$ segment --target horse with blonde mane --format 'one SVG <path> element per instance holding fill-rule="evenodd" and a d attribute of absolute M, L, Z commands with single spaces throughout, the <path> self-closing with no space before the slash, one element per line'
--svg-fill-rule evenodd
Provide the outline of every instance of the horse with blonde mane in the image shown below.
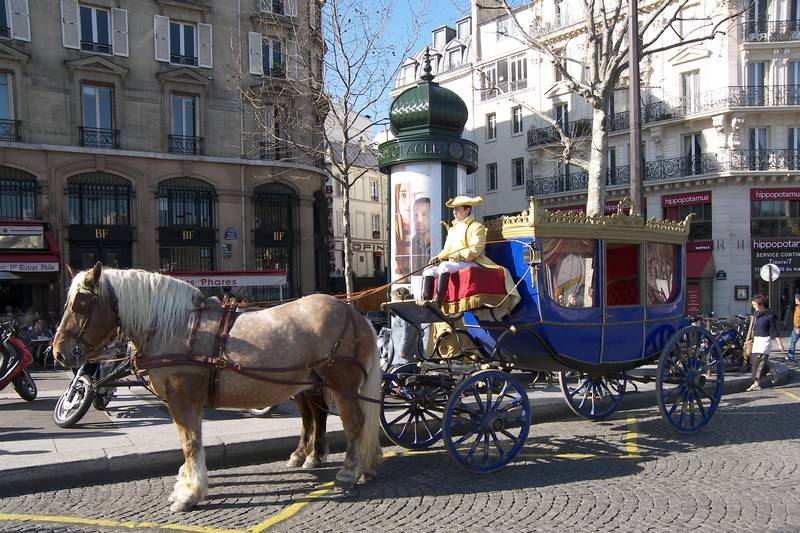
<path fill-rule="evenodd" d="M 152 390 L 166 402 L 181 440 L 185 460 L 169 499 L 173 511 L 188 511 L 206 496 L 208 481 L 201 432 L 203 407 L 256 408 L 279 403 L 320 385 L 334 397 L 347 439 L 345 462 L 335 477 L 337 486 L 346 489 L 375 475 L 382 457 L 378 434 L 379 404 L 371 400 L 380 400 L 381 371 L 375 347 L 375 332 L 369 323 L 349 306 L 328 295 L 317 294 L 265 310 L 241 313 L 230 329 L 226 341 L 220 342 L 220 323 L 228 311 L 215 299 L 205 299 L 197 288 L 178 279 L 147 271 L 104 268 L 98 262 L 93 269 L 78 273 L 71 282 L 64 314 L 53 341 L 54 358 L 63 366 L 74 367 L 103 348 L 120 330 L 136 346 L 136 367 L 145 369 Z M 305 426 L 298 449 L 293 453 L 288 466 L 315 466 L 319 458 Z M 303 416 L 304 426 L 312 421 Z"/>

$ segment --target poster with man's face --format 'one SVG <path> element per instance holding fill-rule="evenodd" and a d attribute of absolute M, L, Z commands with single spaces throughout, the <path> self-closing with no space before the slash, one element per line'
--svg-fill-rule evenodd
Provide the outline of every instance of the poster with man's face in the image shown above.
<path fill-rule="evenodd" d="M 432 224 L 436 229 L 441 218 L 440 207 L 440 190 L 431 191 L 431 183 L 440 183 L 440 164 L 413 163 L 395 167 L 392 171 L 390 180 L 391 196 L 390 212 L 391 216 L 391 259 L 390 268 L 392 282 L 404 277 L 422 268 L 427 264 L 432 254 L 438 253 L 441 244 L 437 243 L 432 246 Z M 421 275 L 421 271 L 414 274 Z"/>

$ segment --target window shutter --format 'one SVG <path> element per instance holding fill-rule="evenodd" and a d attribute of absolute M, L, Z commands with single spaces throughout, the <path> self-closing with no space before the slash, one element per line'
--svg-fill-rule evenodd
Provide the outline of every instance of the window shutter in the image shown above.
<path fill-rule="evenodd" d="M 212 26 L 209 24 L 204 24 L 200 23 L 198 26 L 198 66 L 205 68 L 213 68 L 213 51 Z"/>
<path fill-rule="evenodd" d="M 156 61 L 165 62 L 170 62 L 170 25 L 169 18 L 161 15 L 154 15 L 154 34 L 155 56 Z"/>
<path fill-rule="evenodd" d="M 128 34 L 128 15 L 127 10 L 115 8 L 112 8 L 111 12 L 112 16 L 113 54 L 119 56 L 128 57 L 129 53 Z"/>
<path fill-rule="evenodd" d="M 11 0 L 10 4 L 11 10 L 11 20 L 12 38 L 15 39 L 30 42 L 31 40 L 30 20 L 28 0 Z"/>
<path fill-rule="evenodd" d="M 249 56 L 249 70 L 250 74 L 261 75 L 262 77 L 264 73 L 263 68 L 262 43 L 262 35 L 257 32 L 248 32 Z"/>
<path fill-rule="evenodd" d="M 296 42 L 292 40 L 287 40 L 286 60 L 285 65 L 286 63 L 287 78 L 297 80 L 299 79 L 299 70 L 298 51 Z"/>
<path fill-rule="evenodd" d="M 296 17 L 297 15 L 297 4 L 296 0 L 288 0 L 287 3 L 287 15 L 291 17 Z"/>
<path fill-rule="evenodd" d="M 79 24 L 78 26 L 79 15 L 78 0 L 61 0 L 62 38 L 62 43 L 65 48 L 79 49 L 80 45 Z"/>

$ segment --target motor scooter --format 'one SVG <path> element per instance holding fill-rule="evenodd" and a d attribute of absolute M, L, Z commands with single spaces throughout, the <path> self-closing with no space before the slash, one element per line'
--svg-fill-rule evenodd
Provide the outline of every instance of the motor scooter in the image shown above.
<path fill-rule="evenodd" d="M 23 342 L 16 335 L 16 329 L 13 322 L 5 322 L 0 325 L 0 391 L 10 383 L 21 398 L 29 402 L 34 400 L 37 395 L 37 387 L 29 372 L 28 367 L 33 363 L 33 358 Z"/>

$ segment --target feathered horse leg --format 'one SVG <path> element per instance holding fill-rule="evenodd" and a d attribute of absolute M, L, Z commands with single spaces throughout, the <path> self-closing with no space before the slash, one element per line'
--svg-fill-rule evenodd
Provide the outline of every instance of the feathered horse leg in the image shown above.
<path fill-rule="evenodd" d="M 294 399 L 299 408 L 301 420 L 301 430 L 298 445 L 294 452 L 291 455 L 286 466 L 289 468 L 296 468 L 303 465 L 309 452 L 310 440 L 310 436 L 312 432 L 313 424 L 312 412 L 306 390 L 295 395 Z"/>

